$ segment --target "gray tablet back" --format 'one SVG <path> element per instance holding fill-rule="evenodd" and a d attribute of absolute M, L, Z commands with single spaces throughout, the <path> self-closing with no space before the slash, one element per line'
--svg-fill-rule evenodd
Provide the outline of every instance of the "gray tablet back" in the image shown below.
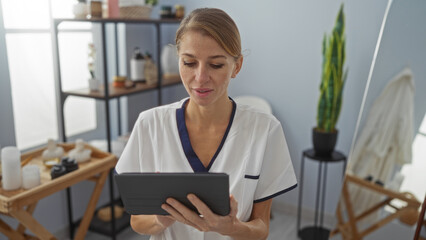
<path fill-rule="evenodd" d="M 172 197 L 179 201 L 197 213 L 196 208 L 191 204 L 187 198 L 188 193 L 192 193 L 199 197 L 214 213 L 224 216 L 229 214 L 230 210 L 229 201 L 229 175 L 222 173 L 122 173 L 120 174 L 115 174 L 114 177 L 126 211 L 133 215 L 145 214 L 149 215 L 153 214 L 158 215 L 169 215 L 161 207 L 168 197 Z"/>

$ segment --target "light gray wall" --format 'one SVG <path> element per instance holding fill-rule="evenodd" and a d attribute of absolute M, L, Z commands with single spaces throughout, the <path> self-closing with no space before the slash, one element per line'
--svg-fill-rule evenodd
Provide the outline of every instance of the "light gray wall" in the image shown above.
<path fill-rule="evenodd" d="M 203 1 L 188 0 L 180 2 L 186 7 L 186 14 L 198 7 L 216 7 L 225 10 L 236 22 L 240 30 L 245 57 L 242 72 L 230 83 L 230 96 L 234 96 L 250 94 L 262 97 L 269 101 L 272 106 L 274 114 L 282 123 L 289 147 L 292 160 L 298 176 L 300 171 L 301 152 L 311 147 L 311 130 L 315 123 L 322 61 L 321 50 L 322 39 L 325 32 L 331 32 L 341 1 L 332 0 L 320 1 L 311 0 L 295 1 L 245 1 L 207 0 Z M 361 0 L 345 2 L 347 41 L 347 63 L 349 74 L 345 88 L 342 112 L 337 126 L 340 130 L 337 149 L 347 154 L 350 147 L 366 81 L 387 0 Z M 328 170 L 325 211 L 333 214 L 339 196 L 342 179 L 342 164 L 330 164 Z M 304 194 L 303 207 L 314 209 L 314 205 L 318 163 L 307 160 L 305 165 Z M 298 189 L 275 199 L 291 205 L 297 205 Z M 129 102 L 129 116 L 136 116 L 143 108 L 142 101 Z M 144 34 L 135 29 L 127 32 L 128 42 Z M 174 1 L 166 0 L 160 2 L 161 5 L 174 5 Z M 131 126 L 136 117 L 129 117 L 129 126 Z M 152 16 L 157 16 L 159 6 L 155 8 Z"/>

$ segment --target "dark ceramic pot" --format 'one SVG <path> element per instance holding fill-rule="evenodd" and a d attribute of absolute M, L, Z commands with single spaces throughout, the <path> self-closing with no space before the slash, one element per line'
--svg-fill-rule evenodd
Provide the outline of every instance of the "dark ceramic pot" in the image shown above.
<path fill-rule="evenodd" d="M 338 130 L 328 133 L 330 132 L 325 132 L 317 131 L 314 127 L 312 131 L 312 136 L 313 146 L 316 155 L 321 156 L 330 156 L 333 151 L 334 151 L 337 140 L 338 132 Z"/>

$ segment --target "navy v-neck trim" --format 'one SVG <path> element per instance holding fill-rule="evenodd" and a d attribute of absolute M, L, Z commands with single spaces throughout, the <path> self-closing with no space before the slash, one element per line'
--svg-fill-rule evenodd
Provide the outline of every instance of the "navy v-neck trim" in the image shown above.
<path fill-rule="evenodd" d="M 194 172 L 208 172 L 216 159 L 222 148 L 232 125 L 236 110 L 236 104 L 231 97 L 232 105 L 233 105 L 232 110 L 231 117 L 224 135 L 220 144 L 214 155 L 210 161 L 209 165 L 205 168 L 201 161 L 196 154 L 192 147 L 189 137 L 188 131 L 185 122 L 185 107 L 189 99 L 185 100 L 181 108 L 176 110 L 176 117 L 178 130 L 182 146 L 187 159 L 190 165 Z"/>

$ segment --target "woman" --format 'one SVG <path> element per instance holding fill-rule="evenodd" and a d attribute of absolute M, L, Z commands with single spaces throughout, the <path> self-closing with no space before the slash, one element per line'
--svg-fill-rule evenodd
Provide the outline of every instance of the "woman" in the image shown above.
<path fill-rule="evenodd" d="M 201 216 L 187 208 L 174 199 L 169 199 L 161 206 L 170 216 L 146 215 L 135 215 L 131 217 L 132 228 L 138 233 L 152 235 L 152 239 L 266 239 L 269 231 L 269 223 L 272 198 L 296 187 L 296 179 L 282 129 L 278 120 L 271 115 L 260 112 L 248 106 L 238 105 L 228 96 L 228 86 L 231 78 L 235 78 L 241 69 L 243 61 L 240 37 L 237 27 L 232 19 L 220 9 L 195 9 L 182 22 L 176 34 L 176 43 L 178 51 L 180 76 L 190 97 L 177 103 L 159 107 L 141 113 L 136 123 L 128 143 L 116 167 L 116 172 L 224 172 L 230 175 L 230 202 L 231 210 L 228 216 L 215 215 L 196 195 L 188 194 L 188 200 L 199 210 Z"/>

